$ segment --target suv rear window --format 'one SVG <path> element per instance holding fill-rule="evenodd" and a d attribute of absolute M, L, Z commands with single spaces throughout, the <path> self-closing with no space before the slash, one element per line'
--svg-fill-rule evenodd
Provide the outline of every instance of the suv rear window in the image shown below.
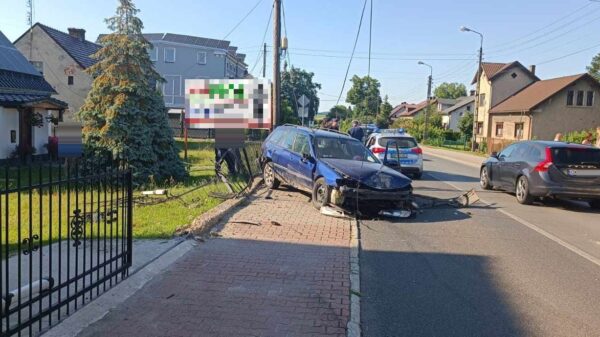
<path fill-rule="evenodd" d="M 551 148 L 553 164 L 560 165 L 594 165 L 600 168 L 600 149 L 594 148 L 593 147 L 587 148 L 576 147 L 570 148 L 567 147 L 563 148 Z"/>
<path fill-rule="evenodd" d="M 387 144 L 390 143 L 389 147 L 395 147 L 397 143 L 399 148 L 413 148 L 418 146 L 416 141 L 414 138 L 404 137 L 383 137 L 378 140 L 378 142 L 379 146 L 386 147 Z M 392 142 L 389 141 L 395 141 L 396 143 Z"/>

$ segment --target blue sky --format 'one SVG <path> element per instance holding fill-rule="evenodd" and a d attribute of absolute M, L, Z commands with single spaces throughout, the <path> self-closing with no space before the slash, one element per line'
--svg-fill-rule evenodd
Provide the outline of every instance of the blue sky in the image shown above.
<path fill-rule="evenodd" d="M 447 81 L 461 82 L 468 85 L 476 69 L 476 55 L 479 45 L 479 38 L 476 34 L 460 32 L 458 27 L 465 25 L 485 34 L 484 59 L 491 62 L 506 62 L 518 60 L 525 65 L 536 64 L 538 77 L 547 78 L 584 72 L 592 57 L 600 51 L 600 3 L 586 0 L 437 0 L 421 1 L 373 0 L 373 18 L 371 75 L 382 82 L 381 95 L 389 95 L 392 104 L 424 100 L 426 93 L 426 78 L 429 72 L 428 67 L 416 65 L 419 59 L 433 65 L 434 85 Z M 320 111 L 328 110 L 337 100 L 358 26 L 363 0 L 284 0 L 290 59 L 293 65 L 314 72 L 316 81 L 322 84 Z M 259 0 L 208 1 L 204 0 L 136 0 L 146 32 L 170 32 L 222 39 Z M 107 32 L 103 19 L 113 14 L 117 2 L 106 0 L 35 0 L 35 20 L 64 31 L 69 27 L 79 27 L 87 30 L 88 39 L 95 39 L 98 34 Z M 262 0 L 256 9 L 228 38 L 243 53 L 247 54 L 247 62 L 252 69 L 259 53 L 271 6 L 271 0 Z M 13 41 L 27 29 L 25 0 L 0 0 L 0 29 Z M 367 75 L 369 5 L 367 7 L 356 54 L 349 74 Z M 272 45 L 272 35 L 270 30 L 267 34 L 267 44 Z M 258 76 L 262 64 L 260 61 L 253 73 Z M 271 76 L 269 63 L 267 77 Z"/>

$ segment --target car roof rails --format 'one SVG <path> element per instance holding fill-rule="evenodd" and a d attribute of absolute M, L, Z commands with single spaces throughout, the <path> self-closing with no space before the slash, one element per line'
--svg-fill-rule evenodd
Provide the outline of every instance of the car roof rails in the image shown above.
<path fill-rule="evenodd" d="M 350 136 L 346 133 L 342 132 L 338 130 L 323 128 L 319 128 L 316 130 L 329 131 L 327 132 L 332 132 L 340 134 L 347 136 Z"/>

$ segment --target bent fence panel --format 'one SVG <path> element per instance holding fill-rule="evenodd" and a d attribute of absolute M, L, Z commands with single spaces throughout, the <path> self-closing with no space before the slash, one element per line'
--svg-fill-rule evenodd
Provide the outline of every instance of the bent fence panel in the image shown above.
<path fill-rule="evenodd" d="M 0 314 L 1 323 L 0 336 L 25 335 L 34 335 L 48 328 L 113 286 L 125 277 L 132 262 L 132 178 L 130 170 L 122 167 L 103 168 L 99 170 L 82 170 L 78 164 L 36 163 L 25 166 L 11 165 L 0 166 L 0 293 L 1 297 Z"/>

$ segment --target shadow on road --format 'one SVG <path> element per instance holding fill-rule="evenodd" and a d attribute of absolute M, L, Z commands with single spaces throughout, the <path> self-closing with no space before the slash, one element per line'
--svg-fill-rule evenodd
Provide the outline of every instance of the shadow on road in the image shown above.
<path fill-rule="evenodd" d="M 479 178 L 475 177 L 457 174 L 438 171 L 433 171 L 427 170 L 423 176 L 422 176 L 421 180 L 428 181 L 436 181 L 461 182 L 468 182 L 479 183 Z"/>
<path fill-rule="evenodd" d="M 504 299 L 504 295 L 497 287 L 490 269 L 490 261 L 482 256 L 427 253 L 415 253 L 362 250 L 361 255 L 361 282 L 362 286 L 361 315 L 364 336 L 442 336 L 446 337 L 455 336 L 524 336 L 517 315 Z"/>

